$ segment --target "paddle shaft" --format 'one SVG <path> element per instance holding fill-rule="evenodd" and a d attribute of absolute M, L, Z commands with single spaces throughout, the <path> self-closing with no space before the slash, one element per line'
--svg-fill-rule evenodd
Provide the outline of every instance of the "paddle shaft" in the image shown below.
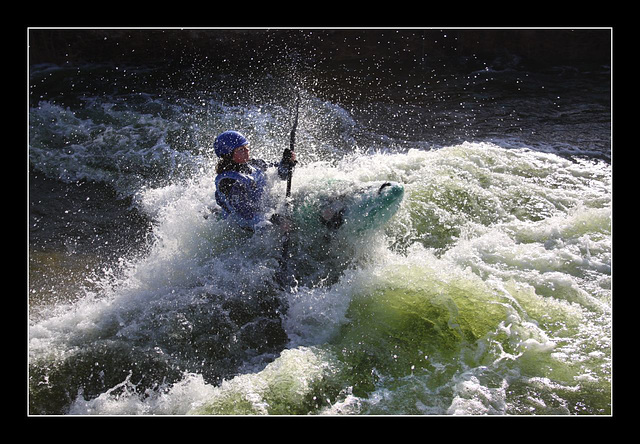
<path fill-rule="evenodd" d="M 299 111 L 300 99 L 300 95 L 298 91 L 296 103 L 296 107 L 294 121 L 291 132 L 290 137 L 290 147 L 289 147 L 291 154 L 294 152 L 295 144 L 295 139 L 298 122 Z M 287 182 L 286 197 L 289 198 L 291 194 L 291 185 L 293 168 L 290 168 L 288 173 Z"/>
<path fill-rule="evenodd" d="M 277 279 L 282 287 L 284 283 L 285 276 L 284 275 L 287 271 L 288 265 L 290 238 L 288 231 L 285 234 L 283 245 L 281 267 L 280 271 L 277 276 Z M 289 156 L 293 154 L 295 146 L 295 138 L 298 122 L 300 98 L 300 95 L 298 91 L 297 97 L 295 115 L 290 137 Z M 287 217 L 290 217 L 291 205 L 290 201 L 293 166 L 292 164 L 289 169 L 287 178 L 286 203 Z"/>

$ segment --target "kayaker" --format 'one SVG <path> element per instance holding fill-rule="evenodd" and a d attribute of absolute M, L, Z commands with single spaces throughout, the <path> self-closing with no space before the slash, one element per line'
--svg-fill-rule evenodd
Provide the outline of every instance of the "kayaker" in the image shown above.
<path fill-rule="evenodd" d="M 289 224 L 280 222 L 284 220 L 275 214 L 267 218 L 263 204 L 266 182 L 265 170 L 270 166 L 277 167 L 278 175 L 282 180 L 286 180 L 290 172 L 297 163 L 295 153 L 289 149 L 285 149 L 281 161 L 270 165 L 263 160 L 250 158 L 249 142 L 244 135 L 236 131 L 225 131 L 216 138 L 214 145 L 215 154 L 220 158 L 216 171 L 217 175 L 215 179 L 216 190 L 215 195 L 216 201 L 221 208 L 223 217 L 231 220 L 244 229 L 253 231 L 270 225 L 274 223 L 288 229 Z"/>

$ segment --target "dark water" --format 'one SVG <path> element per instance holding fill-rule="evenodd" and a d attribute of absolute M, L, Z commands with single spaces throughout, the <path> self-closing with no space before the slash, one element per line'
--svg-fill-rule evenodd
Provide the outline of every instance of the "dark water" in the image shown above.
<path fill-rule="evenodd" d="M 525 46 L 468 48 L 464 35 L 446 32 L 386 34 L 364 32 L 287 41 L 285 34 L 266 33 L 260 44 L 251 32 L 227 34 L 222 31 L 166 41 L 162 51 L 151 43 L 158 33 L 132 39 L 124 32 L 83 39 L 33 37 L 29 81 L 29 410 L 31 414 L 308 414 L 607 414 L 611 412 L 611 65 L 601 60 L 544 60 L 533 39 Z M 277 240 L 271 234 L 248 239 L 205 217 L 212 202 L 214 168 L 213 139 L 225 129 L 241 129 L 250 138 L 256 156 L 275 160 L 288 142 L 295 87 L 304 92 L 297 141 L 300 160 L 293 191 L 302 197 L 326 178 L 355 181 L 394 180 L 406 185 L 405 203 L 385 232 L 319 252 L 304 253 L 320 278 L 283 296 L 271 284 L 277 261 Z M 208 36 L 218 52 L 203 51 L 203 35 Z M 272 187 L 273 205 L 281 201 L 281 183 Z M 436 45 L 447 40 L 458 41 L 455 51 Z M 581 47 L 572 39 L 573 55 Z M 538 36 L 542 48 L 550 40 Z"/>

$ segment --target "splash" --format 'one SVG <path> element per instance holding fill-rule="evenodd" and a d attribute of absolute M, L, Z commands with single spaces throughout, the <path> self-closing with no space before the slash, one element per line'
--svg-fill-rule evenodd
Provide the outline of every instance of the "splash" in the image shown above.
<path fill-rule="evenodd" d="M 276 231 L 251 236 L 212 216 L 215 162 L 209 148 L 219 130 L 246 127 L 257 157 L 277 158 L 288 135 L 290 112 L 285 104 L 232 104 L 203 94 L 195 100 L 170 100 L 141 93 L 78 99 L 82 106 L 43 100 L 31 109 L 30 163 L 42 173 L 72 185 L 77 180 L 107 182 L 150 220 L 148 241 L 137 255 L 120 257 L 89 276 L 89 284 L 67 301 L 44 300 L 29 324 L 30 406 L 32 414 L 216 414 L 220 415 L 377 414 L 441 415 L 510 414 L 607 414 L 611 412 L 612 236 L 611 165 L 606 162 L 562 157 L 545 144 L 545 151 L 532 151 L 521 141 L 451 143 L 435 149 L 425 142 L 394 139 L 362 126 L 346 108 L 313 97 L 306 101 L 298 131 L 301 159 L 294 176 L 294 201 L 313 205 L 341 182 L 361 190 L 387 181 L 402 185 L 403 197 L 392 217 L 366 235 L 340 237 L 310 230 L 296 233 L 297 286 L 284 293 L 274 284 L 282 241 Z M 284 184 L 269 176 L 269 205 L 275 212 L 284 201 Z"/>

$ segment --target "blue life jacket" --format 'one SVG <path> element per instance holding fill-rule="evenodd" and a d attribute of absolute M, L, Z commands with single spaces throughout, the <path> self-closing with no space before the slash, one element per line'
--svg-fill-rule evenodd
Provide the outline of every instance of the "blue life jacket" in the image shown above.
<path fill-rule="evenodd" d="M 243 228 L 250 229 L 255 229 L 257 225 L 265 222 L 265 218 L 263 204 L 263 199 L 266 187 L 266 177 L 261 169 L 251 165 L 246 165 L 248 172 L 228 171 L 222 172 L 216 176 L 215 181 L 216 188 L 215 197 L 217 203 L 222 209 L 222 217 L 226 219 L 229 218 Z M 223 185 L 223 181 L 228 181 Z"/>

